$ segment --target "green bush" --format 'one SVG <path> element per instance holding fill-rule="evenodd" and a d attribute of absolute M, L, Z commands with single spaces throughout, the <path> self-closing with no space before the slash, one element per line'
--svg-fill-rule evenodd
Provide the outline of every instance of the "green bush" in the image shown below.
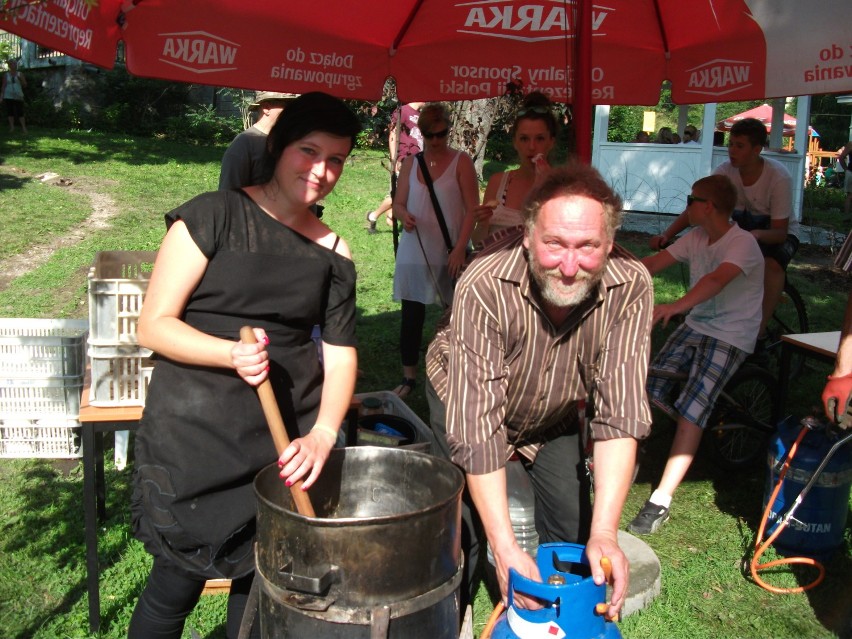
<path fill-rule="evenodd" d="M 357 148 L 382 150 L 387 153 L 389 128 L 392 114 L 399 104 L 393 99 L 383 99 L 378 102 L 372 102 L 352 100 L 346 100 L 347 105 L 357 116 L 361 125 L 362 129 L 357 138 Z"/>
<path fill-rule="evenodd" d="M 842 189 L 832 188 L 821 186 L 815 186 L 812 181 L 806 186 L 803 197 L 804 208 L 821 210 L 842 209 L 845 198 L 845 194 Z"/>
<path fill-rule="evenodd" d="M 33 126 L 55 128 L 80 128 L 80 120 L 79 109 L 70 105 L 58 108 L 54 104 L 52 100 L 41 92 L 35 95 L 30 94 L 25 103 L 25 115 L 28 125 Z"/>
<path fill-rule="evenodd" d="M 104 130 L 136 135 L 151 136 L 165 133 L 166 123 L 175 113 L 184 113 L 188 102 L 190 85 L 132 76 L 123 69 L 115 69 L 105 73 L 103 79 L 106 102 L 101 106 L 105 114 L 95 126 Z"/>
<path fill-rule="evenodd" d="M 173 140 L 192 142 L 205 144 L 230 142 L 242 129 L 242 124 L 237 117 L 224 117 L 217 115 L 214 108 L 208 105 L 188 108 L 183 116 L 172 116 L 167 119 L 165 127 L 165 135 Z"/>

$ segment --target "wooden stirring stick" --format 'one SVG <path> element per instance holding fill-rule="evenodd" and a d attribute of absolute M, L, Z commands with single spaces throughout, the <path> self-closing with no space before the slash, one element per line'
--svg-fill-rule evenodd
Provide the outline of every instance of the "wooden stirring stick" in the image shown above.
<path fill-rule="evenodd" d="M 257 392 L 279 457 L 289 445 L 290 441 L 270 382 L 268 378 L 257 387 Z M 304 516 L 314 518 L 316 515 L 307 492 L 302 489 L 303 480 L 299 479 L 290 486 L 290 491 L 298 513 Z M 240 331 L 240 338 L 243 343 L 258 343 L 251 326 L 243 326 Z"/>

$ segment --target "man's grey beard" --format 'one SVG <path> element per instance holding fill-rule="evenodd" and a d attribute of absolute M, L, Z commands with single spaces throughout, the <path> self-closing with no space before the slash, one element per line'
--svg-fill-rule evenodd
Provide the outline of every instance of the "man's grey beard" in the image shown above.
<path fill-rule="evenodd" d="M 544 270 L 530 251 L 529 256 L 530 270 L 533 278 L 542 297 L 546 302 L 558 308 L 566 308 L 576 306 L 586 299 L 602 278 L 604 271 L 603 267 L 598 273 L 592 273 L 580 268 L 574 278 L 575 282 L 567 286 L 560 281 L 563 279 L 558 267 Z"/>

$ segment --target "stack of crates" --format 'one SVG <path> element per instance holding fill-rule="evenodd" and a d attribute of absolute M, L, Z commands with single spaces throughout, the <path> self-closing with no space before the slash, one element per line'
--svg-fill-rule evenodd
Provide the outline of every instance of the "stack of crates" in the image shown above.
<path fill-rule="evenodd" d="M 88 275 L 89 325 L 89 356 L 91 364 L 91 388 L 88 402 L 94 406 L 144 406 L 148 385 L 153 367 L 150 350 L 139 346 L 136 333 L 139 316 L 157 252 L 145 251 L 104 251 L 98 253 Z"/>
<path fill-rule="evenodd" d="M 33 319 L 0 319 L 0 457 L 13 458 L 76 458 L 81 456 L 79 412 L 85 369 L 85 348 L 89 323 L 85 320 Z"/>

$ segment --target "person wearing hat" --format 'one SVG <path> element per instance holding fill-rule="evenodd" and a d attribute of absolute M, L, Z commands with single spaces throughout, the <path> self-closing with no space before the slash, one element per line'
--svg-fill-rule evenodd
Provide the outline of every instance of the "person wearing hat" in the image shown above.
<path fill-rule="evenodd" d="M 289 100 L 296 98 L 296 94 L 265 91 L 257 92 L 256 101 L 249 108 L 259 112 L 259 118 L 255 124 L 235 137 L 223 156 L 218 189 L 229 190 L 259 184 L 264 181 L 263 170 L 267 136 Z"/>

